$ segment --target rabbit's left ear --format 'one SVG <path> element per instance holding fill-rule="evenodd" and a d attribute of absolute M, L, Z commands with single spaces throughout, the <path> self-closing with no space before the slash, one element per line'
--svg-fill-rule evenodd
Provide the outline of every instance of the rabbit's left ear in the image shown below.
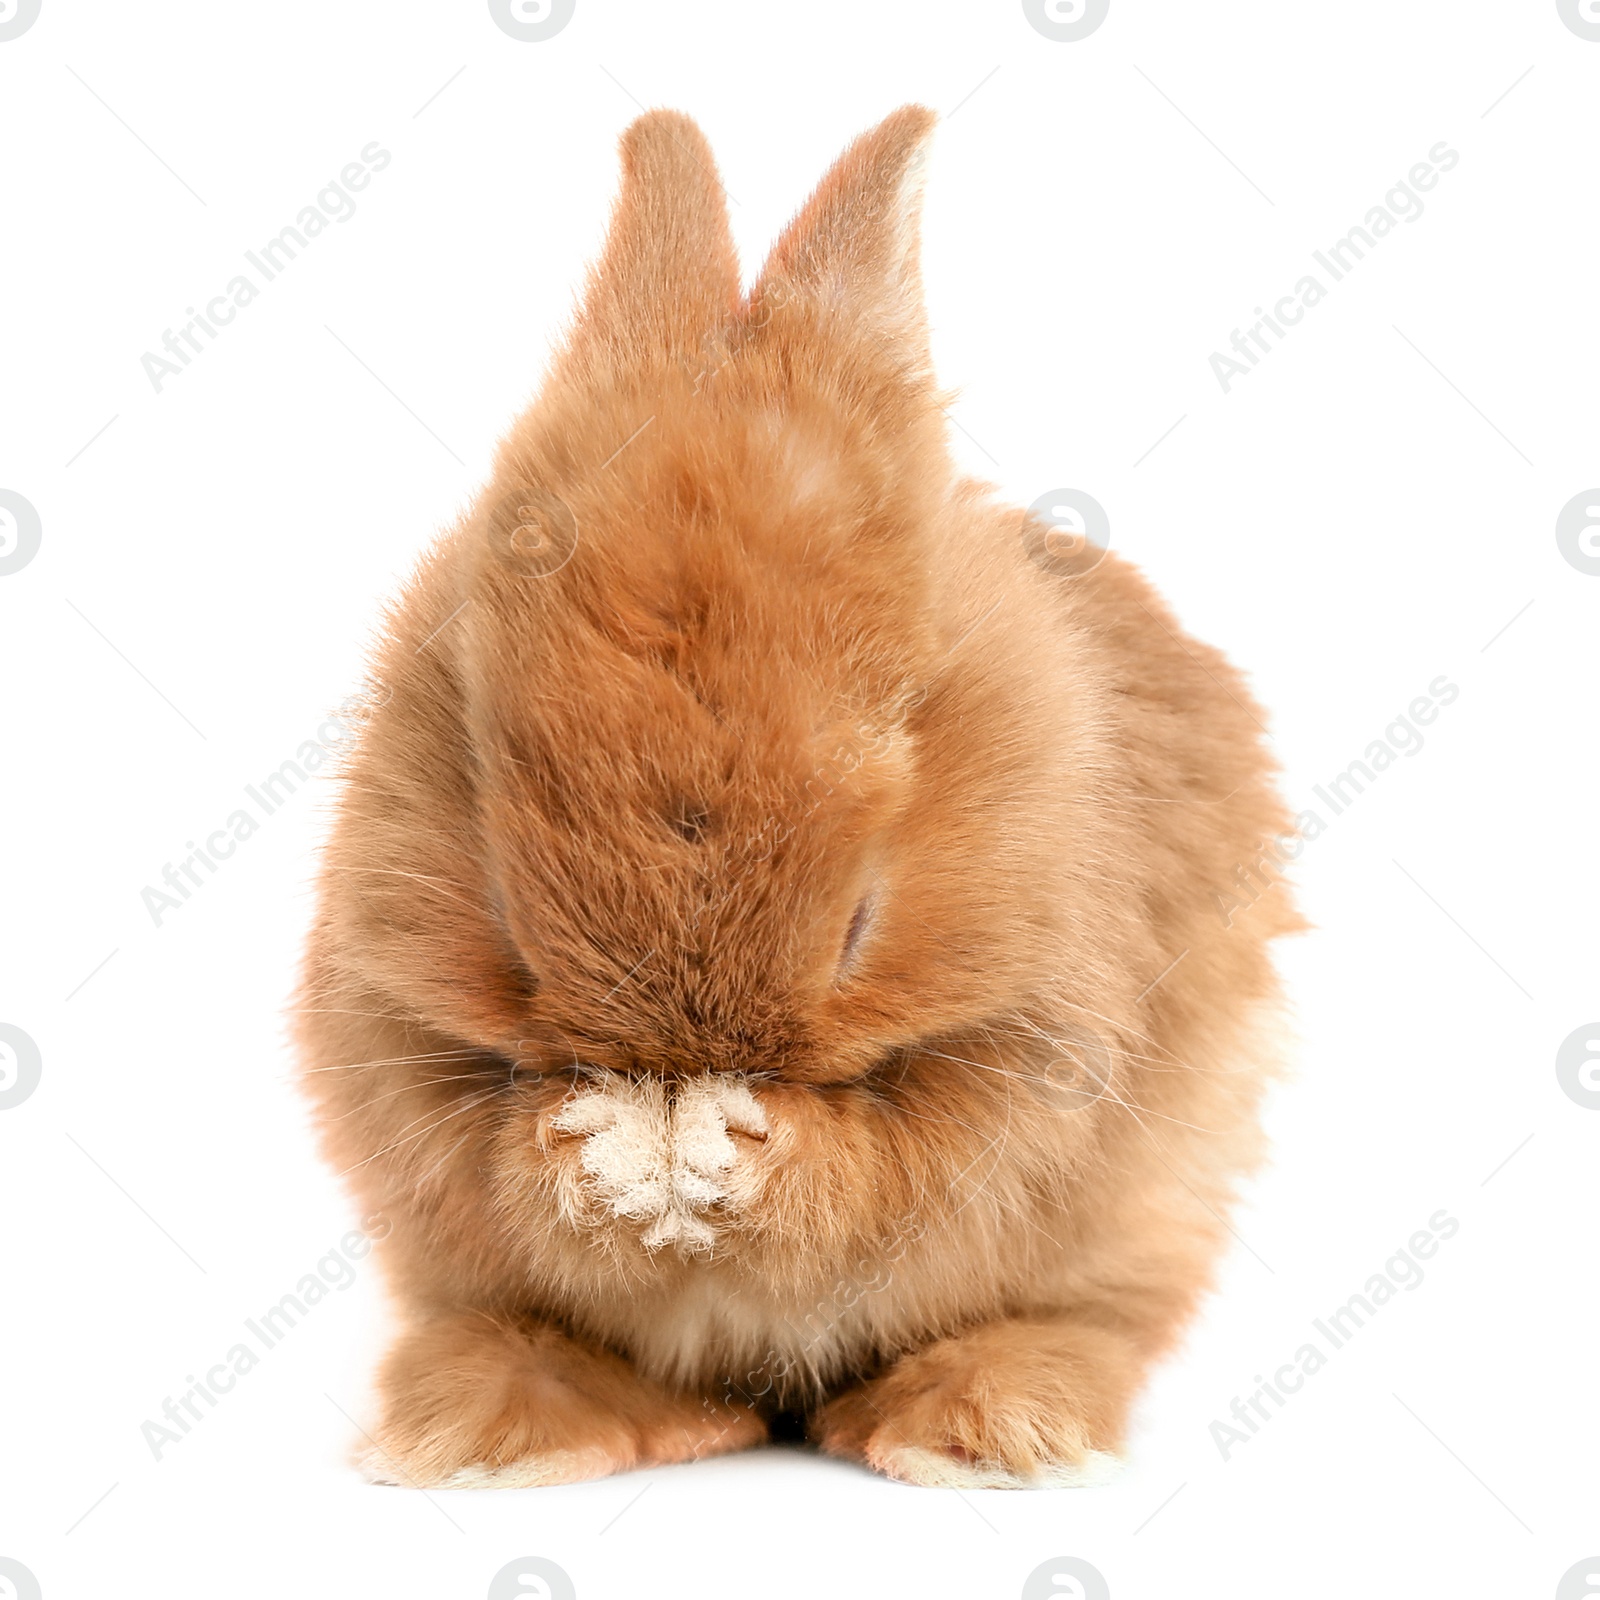
<path fill-rule="evenodd" d="M 813 195 L 776 243 L 750 298 L 750 316 L 759 324 L 798 301 L 810 318 L 836 323 L 845 332 L 880 345 L 900 366 L 921 377 L 931 371 L 920 272 L 920 228 L 923 179 L 928 142 L 937 119 L 933 111 L 915 104 L 903 107 L 854 142 L 835 162 Z"/>
<path fill-rule="evenodd" d="M 622 181 L 604 251 L 592 271 L 566 358 L 571 365 L 613 377 L 699 348 L 709 333 L 729 322 L 740 302 L 739 269 L 727 217 L 725 195 L 708 142 L 698 126 L 683 113 L 657 109 L 637 118 L 621 136 Z"/>

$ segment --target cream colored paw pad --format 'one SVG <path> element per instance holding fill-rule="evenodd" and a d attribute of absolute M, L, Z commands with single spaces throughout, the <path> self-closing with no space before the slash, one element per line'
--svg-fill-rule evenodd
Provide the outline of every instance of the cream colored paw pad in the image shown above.
<path fill-rule="evenodd" d="M 661 1079 L 609 1073 L 577 1093 L 552 1119 L 555 1130 L 584 1138 L 581 1165 L 595 1192 L 614 1216 L 645 1225 L 641 1241 L 652 1251 L 672 1243 L 682 1254 L 711 1249 L 718 1231 L 705 1213 L 737 1199 L 733 1170 L 738 1158 L 731 1131 L 763 1139 L 768 1131 L 765 1113 L 743 1077 L 710 1074 L 670 1085 Z"/>
<path fill-rule="evenodd" d="M 479 1464 L 461 1469 L 439 1482 L 437 1488 L 474 1490 L 544 1487 L 592 1480 L 609 1475 L 620 1465 L 601 1451 L 551 1451 L 515 1462 L 498 1465 Z"/>
<path fill-rule="evenodd" d="M 888 1475 L 900 1481 L 924 1487 L 968 1489 L 985 1488 L 1022 1488 L 1045 1489 L 1101 1486 L 1114 1480 L 1122 1471 L 1122 1462 L 1113 1454 L 1091 1450 L 1081 1462 L 1050 1464 L 1027 1475 L 1015 1473 L 996 1462 L 965 1462 L 943 1452 L 905 1446 L 884 1453 L 882 1468 Z"/>

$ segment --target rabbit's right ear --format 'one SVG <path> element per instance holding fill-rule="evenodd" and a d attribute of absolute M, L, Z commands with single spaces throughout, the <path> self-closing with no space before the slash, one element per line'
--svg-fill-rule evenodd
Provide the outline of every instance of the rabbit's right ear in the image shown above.
<path fill-rule="evenodd" d="M 708 142 L 698 126 L 683 113 L 657 109 L 638 117 L 621 136 L 622 181 L 604 251 L 592 270 L 579 317 L 566 351 L 566 367 L 572 374 L 611 380 L 700 348 L 709 333 L 726 325 L 737 312 L 741 294 L 737 258 L 727 219 L 726 198 Z"/>
<path fill-rule="evenodd" d="M 798 300 L 810 316 L 843 325 L 841 331 L 879 346 L 910 374 L 923 378 L 931 372 L 920 272 L 920 228 L 922 185 L 927 145 L 937 118 L 931 110 L 915 104 L 904 106 L 854 142 L 835 162 L 809 201 L 781 235 L 750 297 L 750 320 L 761 325 Z"/>

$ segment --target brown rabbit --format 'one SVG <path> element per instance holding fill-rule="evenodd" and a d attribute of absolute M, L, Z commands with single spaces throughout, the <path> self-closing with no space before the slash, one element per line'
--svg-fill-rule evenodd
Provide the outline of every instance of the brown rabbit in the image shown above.
<path fill-rule="evenodd" d="M 1104 1470 L 1150 1362 L 1171 1345 L 1210 1279 L 1235 1179 L 1254 1159 L 1278 993 L 1267 943 L 1299 924 L 1280 886 L 1229 925 L 1217 908 L 1270 838 L 1289 832 L 1249 692 L 1218 653 L 1189 639 L 1138 572 L 1097 549 L 1051 556 L 1044 526 L 954 470 L 930 365 L 917 262 L 918 185 L 933 114 L 907 106 L 853 144 L 790 226 L 746 298 L 707 141 L 685 116 L 650 112 L 624 134 L 622 195 L 578 320 L 537 404 L 514 426 L 476 508 L 428 556 L 389 619 L 326 861 L 298 1013 L 298 1037 L 328 1156 L 390 1228 L 379 1252 L 405 1324 L 383 1367 L 373 1476 L 412 1485 L 544 1485 L 749 1446 L 796 1412 L 823 1449 L 917 1484 L 1081 1483 Z"/>

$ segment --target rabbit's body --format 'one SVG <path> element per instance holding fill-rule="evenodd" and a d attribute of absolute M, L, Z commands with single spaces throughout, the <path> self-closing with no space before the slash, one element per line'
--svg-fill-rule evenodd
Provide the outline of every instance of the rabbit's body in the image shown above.
<path fill-rule="evenodd" d="M 551 1482 L 751 1443 L 777 1408 L 805 1411 L 824 1446 L 920 1482 L 1073 1482 L 1116 1445 L 1144 1367 L 1175 1335 L 1209 1277 L 1234 1179 L 1251 1162 L 1276 991 L 1266 943 L 1296 923 L 1275 885 L 1230 926 L 1217 909 L 1286 824 L 1247 690 L 1219 655 L 1187 638 L 1138 574 L 1114 557 L 1041 551 L 1042 527 L 952 472 L 927 364 L 915 265 L 915 169 L 931 118 L 912 108 L 857 142 L 786 235 L 745 303 L 708 151 L 686 119 L 652 113 L 629 130 L 623 196 L 578 329 L 538 404 L 511 434 L 480 505 L 425 564 L 390 620 L 371 714 L 350 765 L 307 966 L 299 1030 L 330 1156 L 392 1228 L 381 1252 L 409 1325 L 385 1370 L 379 1469 L 402 1482 Z"/>

